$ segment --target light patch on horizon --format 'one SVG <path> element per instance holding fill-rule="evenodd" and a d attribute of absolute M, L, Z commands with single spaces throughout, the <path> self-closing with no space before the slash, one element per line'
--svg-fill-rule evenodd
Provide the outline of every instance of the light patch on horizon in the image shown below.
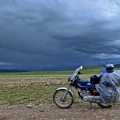
<path fill-rule="evenodd" d="M 108 54 L 103 53 L 99 54 L 97 54 L 93 57 L 97 58 L 102 59 L 108 60 L 106 59 L 116 59 L 120 58 L 120 55 L 116 54 Z"/>
<path fill-rule="evenodd" d="M 111 45 L 120 46 L 120 40 L 116 40 L 109 42 L 108 45 Z"/>
<path fill-rule="evenodd" d="M 5 62 L 0 62 L 0 67 L 2 65 L 6 65 L 4 66 L 9 65 L 13 65 L 13 64 Z"/>

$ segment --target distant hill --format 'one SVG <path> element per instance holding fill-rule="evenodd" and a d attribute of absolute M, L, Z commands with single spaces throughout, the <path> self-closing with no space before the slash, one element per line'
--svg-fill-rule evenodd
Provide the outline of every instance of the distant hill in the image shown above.
<path fill-rule="evenodd" d="M 120 68 L 120 64 L 115 64 L 115 66 L 114 64 L 115 68 Z"/>
<path fill-rule="evenodd" d="M 7 69 L 0 69 L 0 73 L 9 72 L 27 72 L 29 71 L 22 70 L 10 69 L 11 70 Z"/>
<path fill-rule="evenodd" d="M 120 64 L 113 64 L 115 68 L 120 68 Z M 104 67 L 106 66 L 106 64 L 101 64 L 103 65 L 99 65 L 97 66 Z"/>
<path fill-rule="evenodd" d="M 73 71 L 80 66 L 77 66 L 79 65 L 73 66 L 65 65 L 67 66 L 63 66 L 51 67 L 45 67 L 41 69 L 35 70 L 27 70 L 29 71 L 25 70 L 11 69 L 0 69 L 0 73 L 5 73 L 20 72 L 30 72 L 34 71 L 32 72 L 37 71 L 35 72 L 40 71 L 66 71 L 73 70 Z M 103 65 L 89 66 L 83 66 L 83 70 L 87 70 L 86 69 L 90 71 L 91 71 L 91 70 L 95 72 L 96 71 L 102 71 L 100 70 L 104 69 L 105 65 L 101 64 Z M 114 64 L 115 68 L 120 70 L 120 64 Z"/>

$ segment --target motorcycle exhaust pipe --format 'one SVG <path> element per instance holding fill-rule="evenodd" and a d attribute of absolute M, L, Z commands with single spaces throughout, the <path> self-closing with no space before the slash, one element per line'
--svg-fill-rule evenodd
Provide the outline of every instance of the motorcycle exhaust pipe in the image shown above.
<path fill-rule="evenodd" d="M 96 101 L 101 100 L 101 97 L 99 96 L 94 96 L 88 95 L 90 96 L 85 96 L 84 95 L 83 100 L 87 102 L 88 101 Z"/>

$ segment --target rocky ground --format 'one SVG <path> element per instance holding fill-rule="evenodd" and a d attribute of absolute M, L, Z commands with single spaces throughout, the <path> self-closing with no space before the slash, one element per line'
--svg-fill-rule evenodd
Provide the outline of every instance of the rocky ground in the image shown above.
<path fill-rule="evenodd" d="M 89 104 L 84 102 L 81 102 L 81 104 L 74 104 L 68 109 L 61 109 L 54 105 L 48 104 L 42 105 L 42 104 L 38 106 L 30 105 L 24 105 L 6 106 L 1 106 L 0 109 L 0 120 L 120 120 L 120 105 L 118 104 L 117 104 L 111 108 L 102 108 L 98 106 L 95 104 L 93 104 L 93 106 L 91 110 L 89 108 Z"/>
<path fill-rule="evenodd" d="M 90 107 L 89 103 L 83 102 L 81 102 L 77 104 L 73 104 L 69 109 L 61 109 L 56 106 L 53 104 L 41 104 L 38 106 L 36 106 L 32 104 L 8 106 L 5 106 L 1 105 L 0 108 L 0 120 L 120 120 L 120 104 L 116 104 L 111 108 L 102 108 L 95 104 L 94 103 L 91 110 L 88 108 Z M 15 82 L 11 83 L 1 82 L 1 85 L 8 84 L 12 84 Z M 20 81 L 20 84 L 27 84 L 25 83 L 21 83 Z M 35 81 L 30 81 L 33 82 L 37 82 Z M 48 82 L 47 84 L 49 84 Z M 28 84 L 28 81 L 27 82 Z"/>

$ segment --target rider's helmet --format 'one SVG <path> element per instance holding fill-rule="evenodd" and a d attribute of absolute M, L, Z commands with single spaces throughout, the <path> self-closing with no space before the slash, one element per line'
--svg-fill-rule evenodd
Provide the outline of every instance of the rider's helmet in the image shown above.
<path fill-rule="evenodd" d="M 114 65 L 112 64 L 107 64 L 105 67 L 108 72 L 110 72 L 114 71 Z"/>

